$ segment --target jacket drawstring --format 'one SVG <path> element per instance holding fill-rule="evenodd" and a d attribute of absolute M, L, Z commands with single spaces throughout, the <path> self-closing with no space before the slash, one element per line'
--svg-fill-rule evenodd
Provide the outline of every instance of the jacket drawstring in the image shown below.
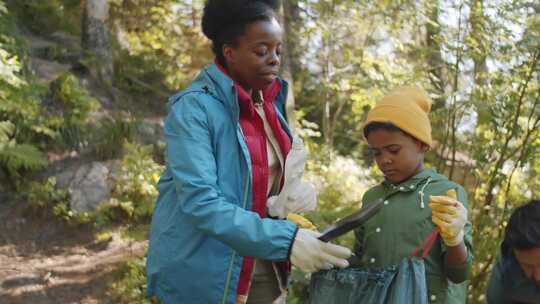
<path fill-rule="evenodd" d="M 426 182 L 422 187 L 420 191 L 418 192 L 420 197 L 420 206 L 423 210 L 425 208 L 424 197 L 424 191 L 425 189 L 431 181 L 431 179 L 433 178 L 429 177 Z"/>

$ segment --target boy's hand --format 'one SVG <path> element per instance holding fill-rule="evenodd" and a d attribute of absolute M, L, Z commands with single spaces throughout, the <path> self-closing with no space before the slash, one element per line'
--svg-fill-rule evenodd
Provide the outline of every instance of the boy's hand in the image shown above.
<path fill-rule="evenodd" d="M 432 210 L 432 222 L 440 228 L 441 236 L 445 244 L 450 247 L 456 246 L 463 242 L 464 234 L 464 227 L 467 221 L 468 212 L 461 202 L 456 200 L 455 189 L 448 190 L 447 196 L 430 196 L 429 205 Z"/>
<path fill-rule="evenodd" d="M 287 220 L 288 220 L 294 223 L 300 228 L 309 229 L 309 230 L 313 230 L 315 231 L 317 229 L 315 225 L 310 221 L 304 217 L 298 214 L 293 213 L 289 213 L 287 216 Z"/>

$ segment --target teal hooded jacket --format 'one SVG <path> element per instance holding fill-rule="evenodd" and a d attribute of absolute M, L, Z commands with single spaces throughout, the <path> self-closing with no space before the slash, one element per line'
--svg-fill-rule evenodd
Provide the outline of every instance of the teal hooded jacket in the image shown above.
<path fill-rule="evenodd" d="M 251 210 L 252 202 L 252 170 L 248 149 L 239 122 L 239 108 L 237 94 L 231 79 L 212 64 L 203 70 L 188 88 L 170 98 L 164 127 L 166 146 L 166 167 L 157 185 L 159 194 L 151 223 L 147 262 L 147 280 L 149 296 L 156 296 L 166 304 L 179 303 L 236 303 L 236 292 L 244 255 L 272 261 L 286 261 L 297 230 L 296 224 L 286 220 L 264 219 Z M 280 80 L 282 88 L 274 103 L 282 126 L 290 137 L 290 132 L 284 116 L 284 104 L 287 94 L 287 82 Z"/>

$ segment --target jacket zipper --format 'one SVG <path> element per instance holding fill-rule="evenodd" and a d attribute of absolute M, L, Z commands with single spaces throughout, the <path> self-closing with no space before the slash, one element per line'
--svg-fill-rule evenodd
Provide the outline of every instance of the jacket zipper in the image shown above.
<path fill-rule="evenodd" d="M 225 284 L 224 292 L 221 303 L 226 304 L 231 277 L 234 264 L 234 262 L 236 255 L 236 251 L 233 251 L 230 262 L 227 277 Z M 242 205 L 244 209 L 246 208 L 248 191 L 250 184 L 249 173 L 246 177 L 246 183 L 245 181 L 246 186 L 243 197 L 243 203 Z"/>

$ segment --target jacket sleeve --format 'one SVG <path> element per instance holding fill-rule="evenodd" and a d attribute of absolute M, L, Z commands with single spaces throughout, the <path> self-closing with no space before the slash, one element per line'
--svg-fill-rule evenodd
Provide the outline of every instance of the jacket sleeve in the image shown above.
<path fill-rule="evenodd" d="M 486 296 L 488 304 L 503 304 L 503 290 L 504 292 L 503 283 L 503 279 L 502 264 L 501 255 L 499 255 L 496 260 L 494 264 L 488 284 L 487 288 L 487 292 Z"/>
<path fill-rule="evenodd" d="M 170 110 L 165 122 L 165 131 L 167 163 L 173 176 L 177 194 L 177 201 L 180 211 L 195 228 L 206 234 L 223 242 L 242 255 L 277 261 L 286 260 L 296 232 L 297 228 L 292 222 L 284 220 L 262 219 L 255 213 L 242 208 L 242 202 L 233 202 L 226 199 L 220 190 L 217 179 L 217 165 L 213 149 L 212 130 L 202 98 L 209 98 L 201 93 L 189 93 L 170 106 Z M 248 176 L 243 182 L 243 200 L 247 199 L 248 190 L 244 187 L 251 187 Z M 235 145 L 236 141 L 232 143 L 216 143 Z"/>
<path fill-rule="evenodd" d="M 351 266 L 356 267 L 361 266 L 361 262 L 364 254 L 365 244 L 365 227 L 366 226 L 362 225 L 354 230 L 354 236 L 355 238 L 353 247 L 353 251 L 355 255 L 348 260 L 352 261 Z M 368 203 L 374 201 L 376 197 L 376 191 L 374 187 L 367 190 L 362 197 L 362 208 L 366 207 Z"/>
<path fill-rule="evenodd" d="M 468 216 L 469 218 L 464 228 L 464 242 L 467 249 L 467 258 L 465 262 L 461 265 L 453 266 L 449 266 L 447 263 L 446 257 L 444 257 L 444 267 L 446 275 L 451 282 L 456 283 L 460 283 L 466 281 L 469 277 L 471 272 L 473 260 L 472 231 L 472 225 L 470 219 L 471 214 L 468 205 L 468 201 L 466 192 L 462 186 L 458 185 L 457 189 L 457 200 L 463 204 L 468 211 Z M 443 251 L 446 255 L 446 247 L 443 243 Z"/>

